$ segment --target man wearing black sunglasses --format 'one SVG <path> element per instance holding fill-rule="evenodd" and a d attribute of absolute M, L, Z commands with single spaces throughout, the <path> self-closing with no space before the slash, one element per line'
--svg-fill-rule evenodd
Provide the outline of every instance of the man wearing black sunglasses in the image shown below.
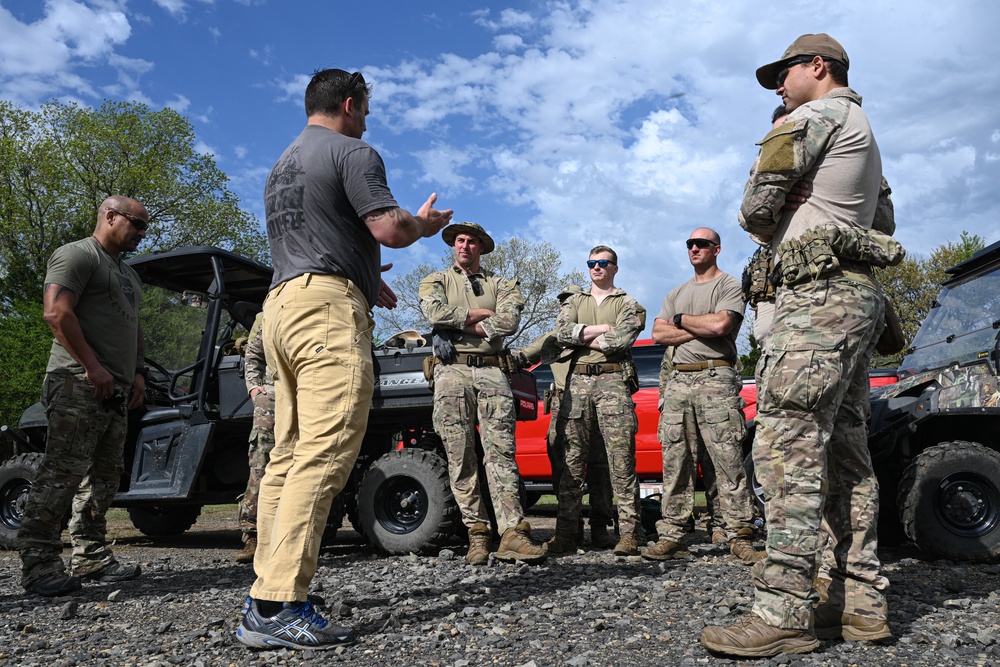
<path fill-rule="evenodd" d="M 497 559 L 539 563 L 548 558 L 544 548 L 533 544 L 519 495 L 520 478 L 515 459 L 515 405 L 508 378 L 503 374 L 501 356 L 505 337 L 517 332 L 524 303 L 516 280 L 504 278 L 481 266 L 480 257 L 496 248 L 493 239 L 478 223 L 466 222 L 450 225 L 442 234 L 443 240 L 454 249 L 455 263 L 450 269 L 431 273 L 420 282 L 419 294 L 422 311 L 437 335 L 453 341 L 454 354 L 438 358 L 433 372 L 434 388 L 433 424 L 446 449 L 451 487 L 470 537 L 466 560 L 473 565 L 486 565 L 490 551 L 490 521 L 483 500 L 482 485 L 489 486 L 501 540 L 496 555 Z M 476 443 L 477 423 L 482 443 L 486 479 L 480 479 Z"/>
<path fill-rule="evenodd" d="M 557 437 L 562 436 L 565 449 L 565 467 L 559 482 L 556 534 L 547 544 L 552 553 L 575 551 L 578 521 L 581 513 L 584 484 L 591 445 L 600 434 L 604 439 L 614 492 L 617 499 L 620 536 L 613 553 L 620 556 L 637 555 L 641 526 L 635 462 L 636 415 L 626 374 L 630 360 L 631 346 L 645 325 L 645 309 L 623 290 L 614 285 L 619 266 L 617 254 L 609 247 L 601 245 L 592 249 L 587 264 L 592 282 L 587 292 L 574 285 L 564 291 L 557 320 L 556 337 L 558 344 L 569 351 L 568 359 L 571 366 L 556 421 Z"/>
<path fill-rule="evenodd" d="M 884 297 L 871 266 L 898 263 L 904 254 L 897 241 L 870 231 L 878 208 L 882 168 L 878 147 L 857 93 L 848 87 L 849 58 L 841 45 L 827 34 L 807 34 L 797 38 L 780 59 L 757 69 L 757 79 L 764 88 L 777 90 L 791 116 L 766 136 L 740 208 L 740 225 L 759 239 L 770 242 L 781 283 L 777 287 L 774 318 L 764 346 L 753 459 L 767 502 L 768 537 L 767 558 L 751 570 L 756 599 L 749 620 L 730 627 L 709 626 L 702 633 L 702 643 L 713 652 L 745 658 L 814 651 L 821 639 L 879 640 L 890 637 L 884 592 L 889 584 L 880 571 L 876 533 L 878 487 L 868 450 L 864 406 L 868 405 L 868 366 L 884 323 Z M 828 599 L 820 603 L 814 587 L 821 522 L 827 519 L 836 547 Z M 786 207 L 786 195 L 802 179 L 810 183 L 810 196 L 793 210 Z M 859 230 L 880 241 L 859 243 Z"/>
<path fill-rule="evenodd" d="M 119 563 L 107 544 L 105 515 L 117 491 L 123 469 L 123 451 L 128 424 L 127 411 L 142 405 L 145 383 L 143 374 L 144 342 L 138 318 L 143 285 L 137 273 L 121 259 L 121 253 L 134 251 L 144 237 L 149 215 L 142 203 L 115 195 L 104 200 L 97 211 L 97 223 L 92 236 L 57 248 L 48 262 L 43 294 L 44 318 L 55 335 L 41 396 L 48 420 L 45 454 L 24 509 L 18 540 L 22 565 L 22 586 L 31 593 L 50 597 L 64 595 L 80 589 L 82 580 L 116 582 L 136 578 L 140 573 L 140 565 Z M 62 558 L 61 522 L 76 498 L 88 498 L 81 511 L 74 511 L 69 527 L 73 547 L 72 576 L 67 576 Z"/>
<path fill-rule="evenodd" d="M 699 442 L 703 442 L 714 468 L 720 516 L 714 517 L 726 534 L 732 554 L 746 563 L 757 562 L 764 554 L 753 549 L 753 506 L 744 470 L 741 445 L 746 429 L 739 392 L 742 387 L 736 343 L 745 308 L 740 281 L 719 269 L 716 261 L 721 251 L 721 238 L 712 228 L 695 229 L 686 243 L 694 277 L 668 294 L 655 321 L 652 336 L 655 342 L 671 348 L 673 367 L 662 388 L 663 403 L 658 430 L 663 456 L 663 480 L 662 519 L 657 522 L 658 544 L 642 549 L 644 559 L 665 560 L 687 555 L 682 543 L 693 509 Z"/>
<path fill-rule="evenodd" d="M 365 131 L 371 90 L 361 73 L 327 68 L 315 73 L 305 90 L 306 127 L 281 155 L 266 179 L 264 198 L 267 232 L 274 272 L 270 291 L 264 305 L 263 336 L 267 359 L 278 379 L 275 390 L 275 445 L 260 485 L 254 567 L 257 576 L 236 634 L 239 641 L 254 648 L 322 649 L 355 641 L 355 630 L 328 622 L 307 600 L 308 587 L 316 571 L 321 535 L 333 500 L 346 484 L 364 437 L 373 389 L 372 310 L 375 306 L 394 307 L 395 296 L 380 277 L 381 247 L 401 248 L 440 232 L 450 222 L 452 210 L 435 210 L 436 194 L 432 194 L 414 215 L 399 207 L 387 185 L 385 167 L 379 154 L 361 138 Z"/>

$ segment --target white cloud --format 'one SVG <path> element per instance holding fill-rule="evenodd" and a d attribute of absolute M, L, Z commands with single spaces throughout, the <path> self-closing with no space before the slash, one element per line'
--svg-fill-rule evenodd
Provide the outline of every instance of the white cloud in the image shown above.
<path fill-rule="evenodd" d="M 182 114 L 190 107 L 190 101 L 186 96 L 178 94 L 173 100 L 166 101 L 164 106 L 170 108 L 179 113 Z"/>
<path fill-rule="evenodd" d="M 155 4 L 163 9 L 176 19 L 182 20 L 186 17 L 187 7 L 187 2 L 184 0 L 153 0 Z"/>
<path fill-rule="evenodd" d="M 629 288 L 649 296 L 649 306 L 691 272 L 681 242 L 693 228 L 703 225 L 717 229 L 726 241 L 722 268 L 737 274 L 753 246 L 736 223 L 735 214 L 741 191 L 771 110 L 780 101 L 754 81 L 755 68 L 778 57 L 800 30 L 827 31 L 840 39 L 852 58 L 851 82 L 864 96 L 897 202 L 898 235 L 907 247 L 935 247 L 973 220 L 989 219 L 986 229 L 974 229 L 990 240 L 1000 237 L 1000 203 L 969 186 L 976 179 L 989 193 L 1000 174 L 993 152 L 975 147 L 998 143 L 995 116 L 1000 68 L 998 41 L 988 35 L 999 10 L 983 0 L 962 3 L 959 8 L 922 1 L 902 12 L 890 6 L 850 1 L 828 11 L 819 27 L 812 8 L 788 6 L 781 22 L 767 20 L 752 3 L 656 3 L 620 1 L 547 4 L 534 11 L 474 12 L 475 23 L 495 34 L 492 51 L 443 54 L 432 61 L 407 60 L 390 67 L 365 67 L 377 87 L 369 127 L 396 135 L 396 141 L 427 147 L 447 138 L 450 155 L 475 155 L 489 148 L 488 169 L 477 159 L 441 161 L 441 178 L 419 150 L 411 150 L 426 170 L 425 181 L 464 185 L 470 179 L 512 205 L 527 205 L 533 215 L 521 234 L 558 241 L 565 257 L 576 259 L 601 240 L 624 255 L 622 279 L 643 277 L 643 283 Z M 903 58 L 902 36 L 925 56 Z"/>

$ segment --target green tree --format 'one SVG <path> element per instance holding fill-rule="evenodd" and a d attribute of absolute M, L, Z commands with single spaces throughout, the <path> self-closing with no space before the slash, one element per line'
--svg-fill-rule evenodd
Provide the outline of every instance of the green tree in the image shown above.
<path fill-rule="evenodd" d="M 14 303 L 8 314 L 0 317 L 0 369 L 2 373 L 0 381 L 0 423 L 15 427 L 23 410 L 40 399 L 43 373 L 46 367 L 52 336 L 50 329 L 42 318 L 42 303 L 38 300 L 27 300 Z"/>
<path fill-rule="evenodd" d="M 12 298 L 39 299 L 47 261 L 53 250 L 67 242 L 87 236 L 93 232 L 99 203 L 112 194 L 126 195 L 144 204 L 150 214 L 150 226 L 140 252 L 163 251 L 185 245 L 218 245 L 258 259 L 266 255 L 266 240 L 253 216 L 239 208 L 238 197 L 227 188 L 228 177 L 215 165 L 213 157 L 196 151 L 194 131 L 188 120 L 169 109 L 154 111 L 141 103 L 107 101 L 98 109 L 50 101 L 37 111 L 24 110 L 7 101 L 0 104 L 0 308 L 10 308 Z"/>
<path fill-rule="evenodd" d="M 504 243 L 497 243 L 493 252 L 481 257 L 482 266 L 506 278 L 517 278 L 525 304 L 518 332 L 506 340 L 509 346 L 525 345 L 539 335 L 553 328 L 558 314 L 558 294 L 564 286 L 571 284 L 583 285 L 587 277 L 579 270 L 562 273 L 562 261 L 554 246 L 549 242 L 533 243 L 515 237 Z M 379 336 L 384 338 L 399 330 L 414 329 L 427 333 L 431 329 L 420 309 L 418 292 L 420 281 L 432 272 L 452 266 L 455 260 L 450 252 L 442 257 L 438 267 L 423 263 L 410 272 L 392 280 L 390 284 L 398 299 L 398 307 L 391 311 L 377 310 Z"/>

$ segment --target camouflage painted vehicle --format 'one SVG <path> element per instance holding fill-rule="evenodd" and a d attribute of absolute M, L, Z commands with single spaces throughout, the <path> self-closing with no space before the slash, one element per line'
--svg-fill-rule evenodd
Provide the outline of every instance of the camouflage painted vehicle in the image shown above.
<path fill-rule="evenodd" d="M 898 370 L 898 382 L 873 390 L 869 445 L 881 485 L 880 532 L 892 539 L 891 521 L 897 517 L 902 531 L 924 551 L 941 558 L 983 562 L 1000 562 L 1000 351 L 1000 241 L 978 252 L 974 257 L 947 270 L 950 274 Z"/>

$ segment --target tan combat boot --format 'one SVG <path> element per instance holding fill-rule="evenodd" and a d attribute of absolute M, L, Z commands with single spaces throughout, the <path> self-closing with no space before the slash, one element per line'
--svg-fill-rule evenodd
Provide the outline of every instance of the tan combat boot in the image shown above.
<path fill-rule="evenodd" d="M 600 549 L 607 549 L 616 546 L 616 539 L 608 530 L 606 525 L 602 524 L 591 525 L 591 546 Z"/>
<path fill-rule="evenodd" d="M 466 560 L 472 565 L 484 565 L 488 562 L 490 542 L 490 528 L 484 523 L 478 523 L 469 528 L 469 548 L 467 553 Z"/>
<path fill-rule="evenodd" d="M 613 553 L 617 556 L 623 556 L 640 555 L 636 538 L 632 535 L 625 534 L 621 536 L 618 542 L 613 549 Z"/>
<path fill-rule="evenodd" d="M 237 553 L 235 559 L 237 563 L 242 563 L 244 564 L 253 562 L 257 545 L 257 540 L 255 535 L 247 535 L 245 539 L 243 550 Z"/>
<path fill-rule="evenodd" d="M 575 552 L 577 548 L 577 539 L 575 535 L 557 532 L 551 539 L 546 542 L 546 548 L 549 554 L 561 554 Z"/>
<path fill-rule="evenodd" d="M 705 627 L 701 636 L 701 643 L 712 652 L 739 657 L 768 657 L 784 653 L 808 653 L 819 647 L 820 643 L 813 631 L 806 629 L 783 629 L 769 625 L 753 613 L 738 621 L 736 625 L 726 627 L 718 626 Z"/>
<path fill-rule="evenodd" d="M 534 564 L 543 562 L 548 556 L 546 545 L 540 547 L 531 542 L 530 531 L 530 524 L 526 521 L 522 521 L 516 526 L 505 530 L 502 536 L 498 550 L 495 555 L 498 560 L 508 561 L 512 560 Z"/>
<path fill-rule="evenodd" d="M 639 554 L 645 559 L 659 561 L 669 560 L 686 556 L 688 553 L 683 544 L 669 540 L 661 540 L 651 547 L 644 547 Z"/>
<path fill-rule="evenodd" d="M 756 551 L 753 546 L 753 530 L 750 528 L 741 528 L 730 542 L 730 550 L 732 554 L 738 558 L 745 564 L 752 564 L 766 559 L 766 551 Z"/>
<path fill-rule="evenodd" d="M 722 546 L 730 541 L 726 532 L 723 528 L 717 527 L 713 529 L 711 536 L 711 543 L 715 546 Z"/>

